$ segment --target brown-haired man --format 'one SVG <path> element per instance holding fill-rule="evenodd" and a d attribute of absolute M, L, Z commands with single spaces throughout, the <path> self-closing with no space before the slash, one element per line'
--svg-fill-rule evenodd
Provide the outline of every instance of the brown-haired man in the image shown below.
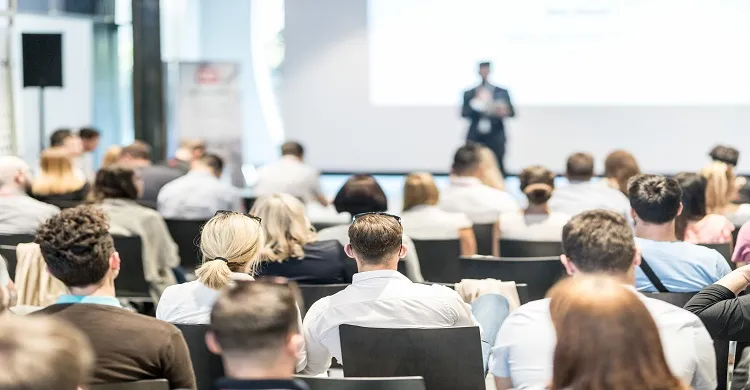
<path fill-rule="evenodd" d="M 408 278 L 397 271 L 398 260 L 406 255 L 406 248 L 402 242 L 403 231 L 399 217 L 383 213 L 364 213 L 356 216 L 349 230 L 350 243 L 346 245 L 345 250 L 348 256 L 356 260 L 359 272 L 353 276 L 352 284 L 342 291 L 332 296 L 321 299 L 312 305 L 303 322 L 303 330 L 307 352 L 307 366 L 304 373 L 317 374 L 324 373 L 329 366 L 332 355 L 343 365 L 338 327 L 342 324 L 387 328 L 433 328 L 482 325 L 482 340 L 485 363 L 489 354 L 489 347 L 500 325 L 508 314 L 508 302 L 501 296 L 493 294 L 483 295 L 469 307 L 456 292 L 444 286 L 412 283 Z"/>

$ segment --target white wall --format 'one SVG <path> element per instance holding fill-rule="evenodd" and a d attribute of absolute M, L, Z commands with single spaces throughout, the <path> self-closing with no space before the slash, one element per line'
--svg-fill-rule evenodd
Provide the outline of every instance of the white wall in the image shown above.
<path fill-rule="evenodd" d="M 22 77 L 21 33 L 63 33 L 62 46 L 63 88 L 45 88 L 45 145 L 49 135 L 56 129 L 62 127 L 74 128 L 89 125 L 93 122 L 93 106 L 92 101 L 93 87 L 92 48 L 93 30 L 92 21 L 86 19 L 19 14 L 14 20 L 13 39 L 13 87 L 15 103 L 16 127 L 19 146 L 18 154 L 27 161 L 37 161 L 39 154 L 39 88 L 23 88 Z"/>
<path fill-rule="evenodd" d="M 459 116 L 460 91 L 456 91 L 456 106 L 373 106 L 369 99 L 369 55 L 367 25 L 367 0 L 286 0 L 286 10 L 284 84 L 282 95 L 282 111 L 287 137 L 298 139 L 308 146 L 308 161 L 324 170 L 398 172 L 421 170 L 448 172 L 454 149 L 463 142 L 467 125 Z M 600 161 L 613 148 L 625 148 L 632 151 L 646 170 L 667 173 L 697 169 L 707 161 L 707 153 L 714 143 L 724 142 L 745 150 L 745 155 L 740 162 L 740 171 L 750 172 L 750 106 L 694 106 L 668 107 L 608 106 L 584 107 L 518 106 L 518 118 L 508 121 L 508 153 L 505 161 L 511 172 L 533 163 L 541 163 L 557 171 L 563 171 L 565 157 L 572 151 L 584 150 L 595 153 Z M 403 63 L 406 72 L 419 72 L 419 68 L 430 64 Z"/>

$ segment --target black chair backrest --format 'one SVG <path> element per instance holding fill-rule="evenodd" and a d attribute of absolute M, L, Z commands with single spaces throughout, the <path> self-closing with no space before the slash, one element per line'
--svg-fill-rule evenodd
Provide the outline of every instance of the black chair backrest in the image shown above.
<path fill-rule="evenodd" d="M 193 272 L 201 263 L 201 252 L 199 247 L 199 243 L 201 228 L 208 221 L 202 220 L 180 220 L 168 219 L 165 220 L 169 231 L 173 239 L 178 246 L 181 265 L 187 272 Z"/>
<path fill-rule="evenodd" d="M 296 378 L 305 382 L 310 390 L 425 390 L 424 378 L 417 376 L 385 378 L 337 378 L 306 376 L 296 376 Z"/>
<path fill-rule="evenodd" d="M 304 316 L 312 305 L 320 299 L 334 294 L 346 288 L 350 284 L 334 284 L 310 285 L 300 284 L 298 286 L 302 297 L 303 303 L 300 307 L 301 313 L 304 319 Z"/>
<path fill-rule="evenodd" d="M 151 298 L 149 283 L 146 281 L 143 263 L 142 246 L 142 242 L 140 236 L 113 236 L 114 244 L 115 248 L 119 254 L 121 261 L 121 268 L 118 276 L 115 280 L 115 288 L 118 297 L 127 298 Z"/>
<path fill-rule="evenodd" d="M 342 225 L 342 223 L 340 222 L 312 222 L 312 225 L 315 229 L 317 231 L 336 226 Z"/>
<path fill-rule="evenodd" d="M 666 302 L 679 307 L 683 308 L 692 297 L 696 294 L 695 292 L 685 293 L 678 293 L 668 292 L 664 293 L 656 292 L 643 292 L 644 295 L 651 298 Z"/>
<path fill-rule="evenodd" d="M 210 352 L 205 343 L 205 335 L 209 328 L 208 325 L 184 324 L 175 324 L 182 332 L 188 347 L 193 368 L 196 378 L 197 390 L 213 390 L 215 382 L 219 379 L 224 376 L 224 369 L 221 357 Z"/>
<path fill-rule="evenodd" d="M 732 261 L 732 245 L 729 243 L 721 243 L 719 244 L 699 244 L 699 245 L 716 250 L 726 259 L 732 269 L 736 268 L 736 265 Z"/>
<path fill-rule="evenodd" d="M 339 326 L 345 377 L 381 377 L 420 376 L 424 378 L 427 390 L 485 390 L 485 385 L 479 327 L 467 327 L 424 329 L 399 329 L 369 328 L 350 325 Z"/>
<path fill-rule="evenodd" d="M 741 226 L 735 226 L 735 228 L 733 232 L 732 233 L 732 242 L 734 245 L 735 247 L 738 239 L 739 232 L 741 228 Z"/>
<path fill-rule="evenodd" d="M 495 224 L 473 224 L 473 230 L 475 235 L 477 247 L 477 254 L 482 255 L 492 255 L 492 251 L 493 245 L 494 233 L 493 235 Z"/>
<path fill-rule="evenodd" d="M 44 202 L 50 204 L 51 204 L 61 209 L 62 210 L 70 208 L 73 208 L 78 206 L 84 204 L 84 201 L 72 200 L 48 200 Z"/>
<path fill-rule="evenodd" d="M 90 385 L 89 390 L 168 390 L 170 389 L 168 380 L 164 379 L 156 379 L 154 380 L 146 380 L 131 382 L 110 383 L 106 384 Z"/>
<path fill-rule="evenodd" d="M 505 258 L 512 258 L 543 257 L 558 256 L 563 253 L 561 242 L 546 242 L 530 241 L 512 240 L 500 239 L 500 257 Z"/>
<path fill-rule="evenodd" d="M 243 197 L 243 203 L 246 212 L 250 212 L 257 199 L 258 198 L 252 197 Z"/>
<path fill-rule="evenodd" d="M 460 255 L 460 243 L 458 239 L 452 240 L 413 240 L 418 257 L 422 274 L 425 280 L 434 282 L 451 283 L 459 282 L 461 278 L 459 261 Z"/>
<path fill-rule="evenodd" d="M 528 284 L 528 300 L 535 300 L 544 298 L 548 290 L 558 281 L 566 275 L 565 269 L 560 261 L 559 257 L 543 257 L 539 258 L 461 258 L 461 276 L 465 279 L 478 279 L 493 278 L 505 281 L 514 281 L 518 283 Z"/>
<path fill-rule="evenodd" d="M 0 235 L 0 254 L 7 262 L 8 272 L 11 278 L 15 280 L 15 273 L 17 262 L 16 248 L 18 244 L 25 243 L 32 243 L 35 237 L 33 235 L 23 234 L 15 234 L 11 235 Z"/>

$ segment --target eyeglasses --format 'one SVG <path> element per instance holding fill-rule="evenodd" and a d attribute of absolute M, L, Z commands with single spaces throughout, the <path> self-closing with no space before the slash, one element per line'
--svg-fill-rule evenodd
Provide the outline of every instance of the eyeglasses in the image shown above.
<path fill-rule="evenodd" d="M 394 218 L 400 225 L 401 223 L 401 217 L 385 212 L 367 212 L 363 213 L 360 213 L 353 216 L 352 223 L 358 219 L 359 218 L 368 215 L 380 215 L 389 217 Z"/>
<path fill-rule="evenodd" d="M 233 211 L 225 210 L 218 210 L 215 214 L 214 216 L 223 215 L 234 215 L 236 214 L 245 216 L 252 219 L 256 221 L 260 224 L 262 224 L 262 220 L 260 217 L 247 213 L 242 213 Z"/>

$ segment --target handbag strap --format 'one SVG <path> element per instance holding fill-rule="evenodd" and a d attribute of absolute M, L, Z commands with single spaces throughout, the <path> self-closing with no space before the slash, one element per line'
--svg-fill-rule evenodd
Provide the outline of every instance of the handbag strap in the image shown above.
<path fill-rule="evenodd" d="M 651 268 L 646 260 L 642 258 L 640 266 L 642 270 L 647 277 L 659 293 L 660 292 L 665 293 L 669 292 L 668 290 L 654 272 L 652 268 Z"/>

